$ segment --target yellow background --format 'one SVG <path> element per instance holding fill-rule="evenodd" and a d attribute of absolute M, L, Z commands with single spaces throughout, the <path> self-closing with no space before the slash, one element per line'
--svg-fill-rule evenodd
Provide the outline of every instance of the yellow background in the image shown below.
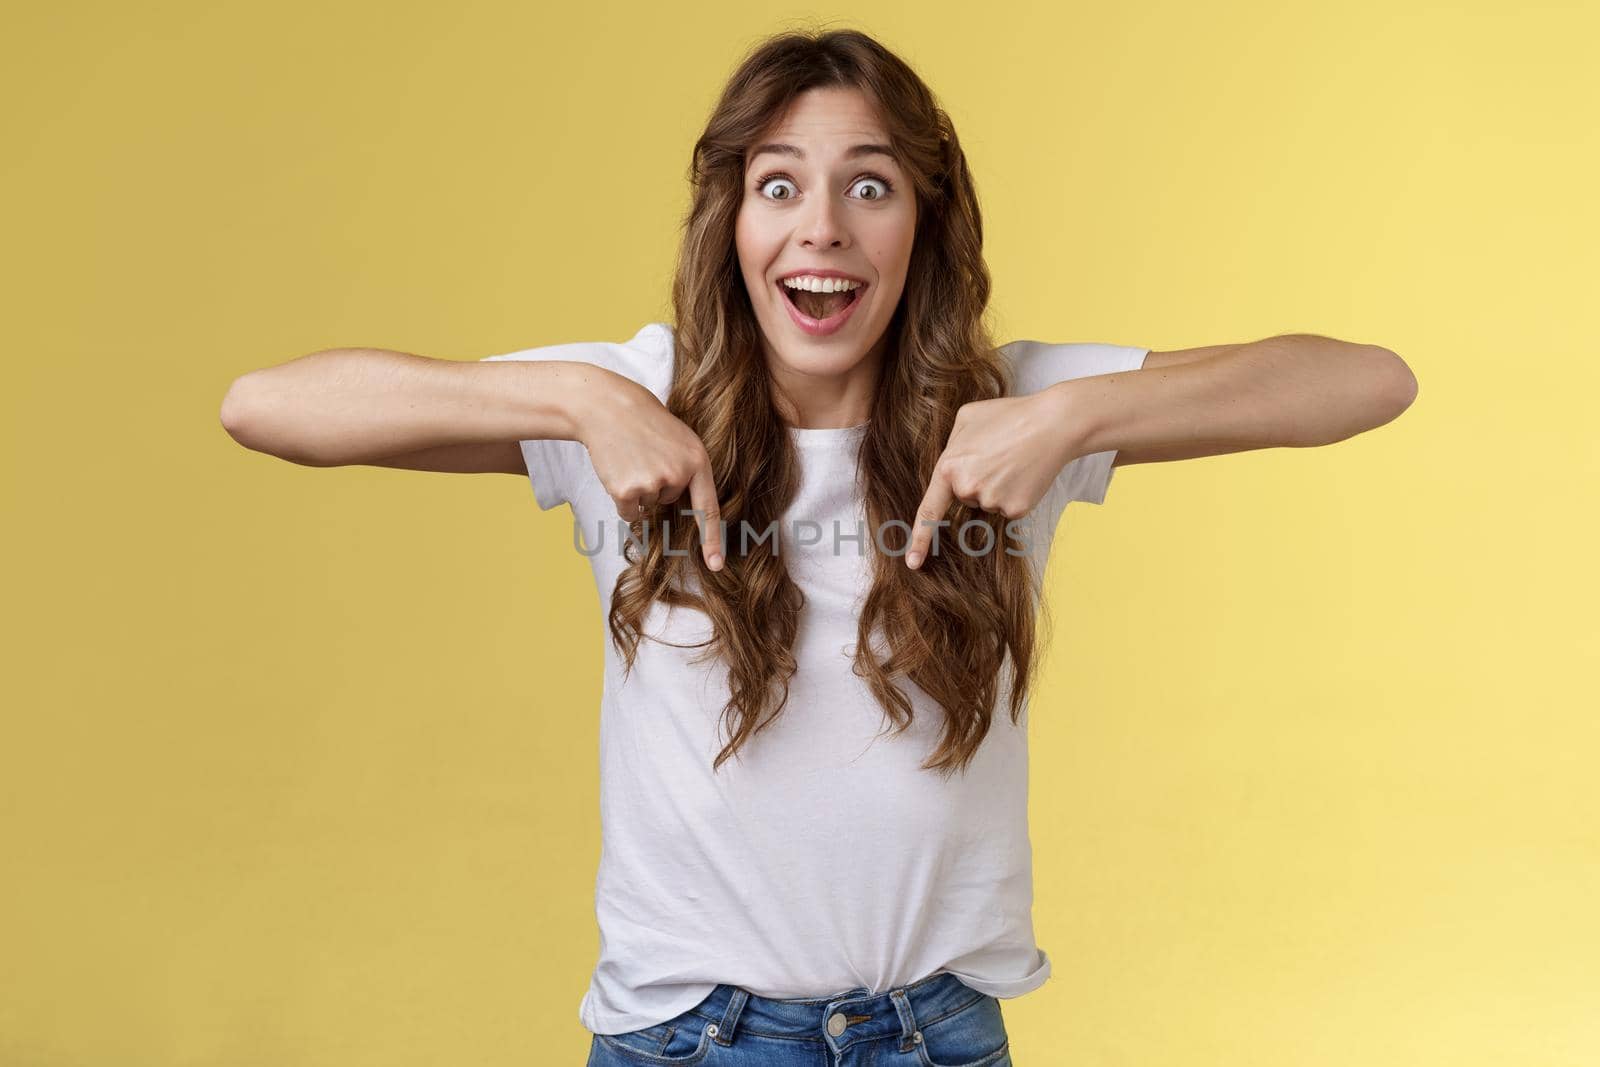
<path fill-rule="evenodd" d="M 571 340 L 619 340 L 665 316 L 691 142 L 742 51 L 768 32 L 820 20 L 872 31 L 920 70 L 956 120 L 983 196 L 998 335 L 1174 348 L 1306 331 L 1392 347 L 1418 374 L 1420 398 L 1397 422 L 1341 444 L 1118 469 L 1106 506 L 1069 509 L 1049 582 L 1059 638 L 1032 715 L 1037 934 L 1056 969 L 1045 987 L 1003 1005 L 1022 1067 L 1395 1067 L 1600 1064 L 1600 722 L 1597 718 L 1595 343 L 1597 103 L 1593 5 L 1180 3 L 988 6 L 921 2 L 814 9 L 737 4 L 41 4 L 10 11 L 4 67 L 6 654 L 0 766 L 0 1063 L 17 1067 L 361 1067 L 582 1063 L 589 1045 L 576 1013 L 595 956 L 596 742 L 601 626 L 588 563 L 570 547 L 570 511 L 539 513 L 523 478 L 300 467 L 240 448 L 219 427 L 218 404 L 235 375 L 328 346 L 375 346 L 458 359 Z"/>

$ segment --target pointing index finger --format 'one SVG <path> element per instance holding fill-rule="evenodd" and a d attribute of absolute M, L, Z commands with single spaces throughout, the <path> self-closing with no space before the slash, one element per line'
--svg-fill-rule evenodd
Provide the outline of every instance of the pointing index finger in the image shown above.
<path fill-rule="evenodd" d="M 938 520 L 944 516 L 954 499 L 952 490 L 937 466 L 932 479 L 912 523 L 913 529 L 906 556 L 906 564 L 913 569 L 918 569 L 925 558 Z"/>
<path fill-rule="evenodd" d="M 723 569 L 723 548 L 721 534 L 720 509 L 710 468 L 707 462 L 697 469 L 690 482 L 691 506 L 701 524 L 701 537 L 703 554 L 707 564 L 714 572 Z"/>

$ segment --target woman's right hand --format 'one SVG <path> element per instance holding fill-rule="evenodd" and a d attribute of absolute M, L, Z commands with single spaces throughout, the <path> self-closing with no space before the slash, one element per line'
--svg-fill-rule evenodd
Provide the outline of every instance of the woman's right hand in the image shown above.
<path fill-rule="evenodd" d="M 715 571 L 723 568 L 720 509 L 707 452 L 698 435 L 643 385 L 609 370 L 584 402 L 577 430 L 602 485 L 615 502 L 620 518 L 631 523 L 640 518 L 648 505 L 676 502 L 687 488 L 700 530 L 702 553 L 709 568 Z"/>

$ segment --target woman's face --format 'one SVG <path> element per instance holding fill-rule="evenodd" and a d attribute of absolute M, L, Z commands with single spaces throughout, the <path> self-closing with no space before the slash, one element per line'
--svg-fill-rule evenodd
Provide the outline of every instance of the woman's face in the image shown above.
<path fill-rule="evenodd" d="M 867 98 L 855 89 L 813 89 L 798 97 L 787 114 L 747 153 L 745 186 L 736 224 L 736 245 L 743 277 L 764 338 L 768 363 L 780 387 L 802 407 L 805 418 L 865 418 L 891 318 L 903 292 L 916 224 L 916 203 L 910 180 L 887 151 L 889 139 Z M 811 270 L 840 272 L 863 283 L 843 324 L 825 333 L 835 320 L 823 317 L 853 294 L 798 296 L 799 309 L 793 308 L 781 279 Z M 796 318 L 801 310 L 822 321 L 821 330 L 809 330 Z"/>

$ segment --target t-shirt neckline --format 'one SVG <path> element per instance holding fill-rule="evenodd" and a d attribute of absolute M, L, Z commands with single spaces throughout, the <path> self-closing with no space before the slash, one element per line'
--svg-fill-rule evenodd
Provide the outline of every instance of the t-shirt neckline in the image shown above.
<path fill-rule="evenodd" d="M 797 445 L 808 445 L 821 446 L 845 444 L 857 442 L 864 436 L 869 424 L 863 423 L 851 427 L 831 428 L 809 428 L 791 427 L 787 428 L 791 438 Z"/>

